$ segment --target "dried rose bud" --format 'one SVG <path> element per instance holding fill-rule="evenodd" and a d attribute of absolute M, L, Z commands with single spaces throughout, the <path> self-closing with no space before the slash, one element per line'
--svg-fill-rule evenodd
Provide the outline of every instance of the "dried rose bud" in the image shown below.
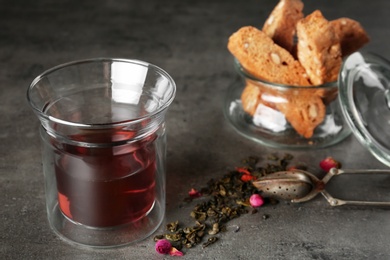
<path fill-rule="evenodd" d="M 251 175 L 250 171 L 248 169 L 240 167 L 236 167 L 236 170 L 240 173 L 246 174 L 247 175 Z"/>
<path fill-rule="evenodd" d="M 264 199 L 258 194 L 254 194 L 252 195 L 251 196 L 249 200 L 251 205 L 251 206 L 255 208 L 258 207 L 262 206 L 264 203 Z"/>
<path fill-rule="evenodd" d="M 240 177 L 241 181 L 246 182 L 253 180 L 257 179 L 255 178 L 257 177 L 253 176 L 249 170 L 245 168 L 240 167 L 236 167 L 236 171 L 242 174 L 241 179 Z"/>
<path fill-rule="evenodd" d="M 184 254 L 180 251 L 174 247 L 172 247 L 169 253 L 169 255 L 174 256 L 183 256 Z"/>
<path fill-rule="evenodd" d="M 333 158 L 332 157 L 328 157 L 324 159 L 319 164 L 322 169 L 327 172 L 331 169 L 333 168 L 337 168 L 337 169 L 341 168 L 341 163 L 337 161 Z"/>
<path fill-rule="evenodd" d="M 196 189 L 192 188 L 188 193 L 191 198 L 196 198 L 202 196 L 202 194 L 198 191 Z"/>
<path fill-rule="evenodd" d="M 156 242 L 155 249 L 158 253 L 163 254 L 169 254 L 172 248 L 172 247 L 171 243 L 167 240 L 165 239 L 161 239 Z"/>
<path fill-rule="evenodd" d="M 256 177 L 251 175 L 245 174 L 244 173 L 241 177 L 241 181 L 246 182 L 253 180 L 257 179 L 256 178 Z"/>

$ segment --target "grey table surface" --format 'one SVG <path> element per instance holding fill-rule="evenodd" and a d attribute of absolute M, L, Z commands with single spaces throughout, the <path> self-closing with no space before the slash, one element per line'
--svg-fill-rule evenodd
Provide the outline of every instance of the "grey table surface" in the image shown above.
<path fill-rule="evenodd" d="M 87 0 L 83 1 L 66 1 L 34 0 L 18 1 L 0 0 L 0 214 L 0 259 L 169 259 L 173 257 L 156 254 L 152 237 L 135 244 L 119 248 L 103 250 L 87 249 L 70 245 L 60 239 L 50 230 L 46 217 L 44 187 L 38 130 L 39 123 L 26 102 L 26 88 L 37 75 L 53 66 L 73 60 L 98 57 L 112 57 L 141 59 L 162 67 L 176 80 L 177 96 L 167 115 L 168 141 L 167 164 L 167 206 L 165 222 L 179 220 L 185 223 L 192 223 L 189 213 L 193 205 L 182 202 L 190 188 L 203 186 L 212 177 L 216 178 L 237 165 L 241 159 L 251 155 L 265 156 L 271 153 L 292 153 L 295 161 L 304 163 L 317 170 L 319 161 L 329 155 L 339 159 L 345 168 L 387 168 L 378 161 L 352 136 L 338 144 L 326 149 L 291 151 L 269 148 L 253 142 L 236 133 L 224 117 L 222 110 L 224 94 L 229 86 L 237 82 L 238 77 L 233 68 L 232 57 L 226 47 L 228 37 L 241 26 L 250 25 L 261 27 L 276 2 L 269 0 L 228 1 L 224 0 L 118 1 Z M 200 246 L 185 251 L 185 259 L 390 259 L 390 211 L 386 209 L 357 207 L 331 207 L 321 196 L 311 201 L 300 205 L 286 203 L 260 208 L 259 214 L 247 214 L 229 223 L 241 227 L 239 232 L 221 233 L 219 242 L 204 249 Z M 324 0 L 311 1 L 305 0 L 305 14 L 319 8 L 327 18 L 349 17 L 360 21 L 370 35 L 371 41 L 364 49 L 390 58 L 390 1 L 384 0 L 367 1 L 347 0 L 334 1 Z M 357 198 L 364 198 L 377 190 L 368 190 L 351 187 L 350 193 Z M 350 175 L 339 188 L 347 188 L 356 180 Z M 382 191 L 390 187 L 389 177 L 381 181 Z M 389 199 L 389 194 L 379 194 L 380 199 Z M 164 223 L 156 233 L 164 233 Z M 268 219 L 262 220 L 263 213 L 270 215 Z"/>

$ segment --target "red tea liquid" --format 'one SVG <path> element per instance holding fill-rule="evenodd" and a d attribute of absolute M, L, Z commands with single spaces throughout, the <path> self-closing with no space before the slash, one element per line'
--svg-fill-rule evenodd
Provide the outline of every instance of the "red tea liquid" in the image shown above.
<path fill-rule="evenodd" d="M 55 167 L 57 182 L 59 207 L 64 215 L 74 221 L 92 227 L 108 227 L 120 225 L 135 221 L 146 215 L 153 207 L 155 199 L 155 179 L 156 169 L 154 141 L 155 135 L 150 136 L 139 141 L 114 147 L 106 145 L 111 141 L 122 140 L 130 137 L 135 134 L 131 132 L 119 132 L 113 133 L 101 132 L 103 133 L 72 136 L 74 140 L 94 144 L 99 143 L 106 144 L 99 147 L 87 147 L 67 144 L 60 147 L 56 152 Z"/>

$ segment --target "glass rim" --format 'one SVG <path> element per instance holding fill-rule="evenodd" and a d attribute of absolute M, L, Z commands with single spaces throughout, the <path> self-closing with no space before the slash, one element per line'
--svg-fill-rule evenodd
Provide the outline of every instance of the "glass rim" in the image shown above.
<path fill-rule="evenodd" d="M 75 127 L 87 127 L 91 128 L 96 127 L 105 127 L 120 126 L 142 122 L 144 120 L 156 116 L 169 107 L 169 106 L 173 101 L 176 94 L 176 84 L 172 77 L 163 69 L 155 65 L 148 62 L 136 59 L 114 58 L 101 57 L 99 58 L 81 59 L 68 62 L 57 65 L 46 70 L 34 78 L 30 84 L 27 90 L 27 100 L 29 104 L 32 108 L 40 117 L 49 121 L 58 123 L 64 125 Z M 132 119 L 124 120 L 116 122 L 104 123 L 95 123 L 91 124 L 71 122 L 71 121 L 64 120 L 45 114 L 42 109 L 37 106 L 31 99 L 31 93 L 33 89 L 42 79 L 56 71 L 69 67 L 79 65 L 91 63 L 99 63 L 108 62 L 114 62 L 129 63 L 145 67 L 151 67 L 160 74 L 167 78 L 172 88 L 172 92 L 168 98 L 167 101 L 154 111 L 142 116 L 137 117 Z"/>
<path fill-rule="evenodd" d="M 290 85 L 279 83 L 271 82 L 253 75 L 246 70 L 236 58 L 234 58 L 234 61 L 235 67 L 239 74 L 245 78 L 255 82 L 261 84 L 281 89 L 308 89 L 306 90 L 315 89 L 326 89 L 338 87 L 338 81 L 327 82 L 323 84 L 319 85 L 300 86 L 294 85 Z"/>

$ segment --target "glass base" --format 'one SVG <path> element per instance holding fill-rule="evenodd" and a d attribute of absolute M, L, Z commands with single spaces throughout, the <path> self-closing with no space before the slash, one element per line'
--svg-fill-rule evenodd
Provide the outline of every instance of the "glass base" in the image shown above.
<path fill-rule="evenodd" d="M 148 213 L 143 217 L 130 223 L 113 227 L 97 228 L 84 225 L 73 221 L 64 215 L 57 204 L 55 206 L 48 214 L 49 222 L 52 229 L 59 237 L 70 244 L 95 248 L 110 248 L 122 246 L 142 240 L 148 237 L 158 229 L 164 218 L 165 208 L 157 201 L 155 201 L 154 205 Z"/>
<path fill-rule="evenodd" d="M 276 148 L 291 149 L 324 148 L 338 143 L 347 137 L 351 131 L 341 114 L 334 111 L 339 109 L 338 99 L 334 100 L 335 103 L 333 108 L 327 107 L 333 111 L 328 113 L 323 123 L 316 128 L 311 138 L 304 138 L 295 131 L 289 123 L 284 120 L 280 120 L 283 115 L 276 110 L 269 112 L 267 117 L 262 121 L 261 119 L 252 117 L 243 110 L 241 102 L 241 95 L 244 88 L 238 84 L 233 85 L 228 89 L 223 108 L 224 114 L 228 121 L 238 133 L 252 140 L 264 145 Z"/>

